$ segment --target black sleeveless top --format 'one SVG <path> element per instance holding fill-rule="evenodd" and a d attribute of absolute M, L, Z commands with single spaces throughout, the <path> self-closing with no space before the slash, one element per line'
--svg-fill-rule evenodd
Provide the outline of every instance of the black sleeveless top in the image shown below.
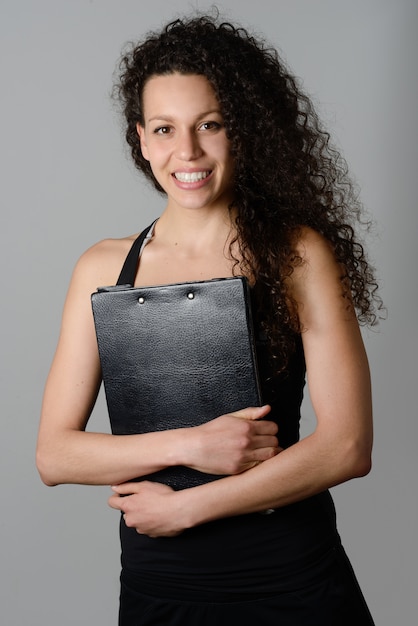
<path fill-rule="evenodd" d="M 288 590 L 308 583 L 326 563 L 326 557 L 339 541 L 336 525 L 334 506 L 329 491 L 278 509 L 269 514 L 257 513 L 237 516 L 208 523 L 188 530 L 176 537 L 149 538 L 126 526 L 122 516 L 120 529 L 122 553 L 122 568 L 133 575 L 140 589 L 160 589 L 175 595 L 183 589 L 193 592 L 241 594 L 260 594 Z M 254 311 L 257 357 L 263 401 L 273 407 L 267 418 L 278 423 L 280 444 L 284 449 L 299 441 L 300 410 L 305 382 L 305 363 L 301 336 L 296 337 L 295 350 L 289 361 L 286 371 L 273 377 L 266 341 L 260 331 L 256 305 Z M 140 253 L 152 235 L 153 225 L 142 233 L 134 243 L 122 269 L 118 284 L 134 284 Z"/>

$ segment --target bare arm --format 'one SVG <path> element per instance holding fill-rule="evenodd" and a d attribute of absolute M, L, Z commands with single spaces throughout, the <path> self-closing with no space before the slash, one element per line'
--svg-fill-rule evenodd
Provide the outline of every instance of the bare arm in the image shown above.
<path fill-rule="evenodd" d="M 372 421 L 370 379 L 366 356 L 356 318 L 349 301 L 342 296 L 341 271 L 327 243 L 316 233 L 307 231 L 300 243 L 305 262 L 293 275 L 293 287 L 302 325 L 305 330 L 302 334 L 307 366 L 307 378 L 318 425 L 312 434 L 286 450 L 245 473 L 177 493 L 159 490 L 149 483 L 138 487 L 138 493 L 122 503 L 118 496 L 111 497 L 110 504 L 127 512 L 127 523 L 148 535 L 176 534 L 185 528 L 223 517 L 277 508 L 308 497 L 337 484 L 365 474 L 370 470 L 372 441 Z M 128 493 L 128 485 L 117 489 L 117 493 Z"/>
<path fill-rule="evenodd" d="M 248 409 L 233 415 L 223 416 L 202 427 L 126 436 L 115 436 L 110 434 L 86 432 L 85 429 L 100 386 L 101 374 L 90 297 L 99 285 L 114 284 L 128 247 L 120 242 L 102 242 L 85 253 L 77 264 L 71 282 L 64 309 L 60 337 L 45 389 L 37 448 L 37 464 L 42 480 L 49 485 L 64 483 L 103 484 L 119 483 L 173 465 L 187 465 L 203 471 L 222 474 L 242 471 L 258 460 L 269 458 L 278 452 L 275 424 L 257 421 L 268 413 L 269 407 Z"/>

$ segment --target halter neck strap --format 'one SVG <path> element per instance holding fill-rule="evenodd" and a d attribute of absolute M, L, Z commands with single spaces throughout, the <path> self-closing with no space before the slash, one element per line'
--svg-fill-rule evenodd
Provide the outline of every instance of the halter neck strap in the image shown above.
<path fill-rule="evenodd" d="M 116 284 L 119 285 L 129 285 L 133 286 L 138 267 L 139 259 L 143 249 L 148 242 L 152 238 L 154 231 L 154 227 L 157 220 L 155 220 L 151 225 L 141 232 L 141 234 L 135 239 L 127 256 Z"/>

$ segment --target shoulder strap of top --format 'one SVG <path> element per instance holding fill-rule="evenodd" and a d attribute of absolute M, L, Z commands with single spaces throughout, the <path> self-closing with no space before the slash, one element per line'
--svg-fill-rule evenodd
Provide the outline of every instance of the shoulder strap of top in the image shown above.
<path fill-rule="evenodd" d="M 133 286 L 138 266 L 139 258 L 143 248 L 146 244 L 148 240 L 152 237 L 156 219 L 152 224 L 143 231 L 141 233 L 134 241 L 126 258 L 117 282 L 116 285 L 129 285 Z"/>

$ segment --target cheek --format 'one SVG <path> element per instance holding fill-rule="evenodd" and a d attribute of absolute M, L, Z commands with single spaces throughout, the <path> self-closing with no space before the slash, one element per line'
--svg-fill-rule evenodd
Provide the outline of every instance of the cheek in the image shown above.
<path fill-rule="evenodd" d="M 235 169 L 235 161 L 231 154 L 229 150 L 227 150 L 224 155 L 225 169 L 229 172 L 233 172 Z"/>
<path fill-rule="evenodd" d="M 168 162 L 169 162 L 169 158 L 166 152 L 159 147 L 158 149 L 153 148 L 149 148 L 148 152 L 149 156 L 149 161 L 151 168 L 156 176 L 161 176 L 163 172 L 169 169 Z"/>
<path fill-rule="evenodd" d="M 147 150 L 149 164 L 154 176 L 158 181 L 162 187 L 165 187 L 164 179 L 167 181 L 167 177 L 169 174 L 169 167 L 167 164 L 168 159 L 165 151 L 160 148 L 156 149 L 155 146 L 148 146 L 148 152 Z"/>
<path fill-rule="evenodd" d="M 234 160 L 231 154 L 231 148 L 229 143 L 224 140 L 218 144 L 215 148 L 216 154 L 218 159 L 224 163 L 226 169 L 231 169 L 234 165 Z"/>

